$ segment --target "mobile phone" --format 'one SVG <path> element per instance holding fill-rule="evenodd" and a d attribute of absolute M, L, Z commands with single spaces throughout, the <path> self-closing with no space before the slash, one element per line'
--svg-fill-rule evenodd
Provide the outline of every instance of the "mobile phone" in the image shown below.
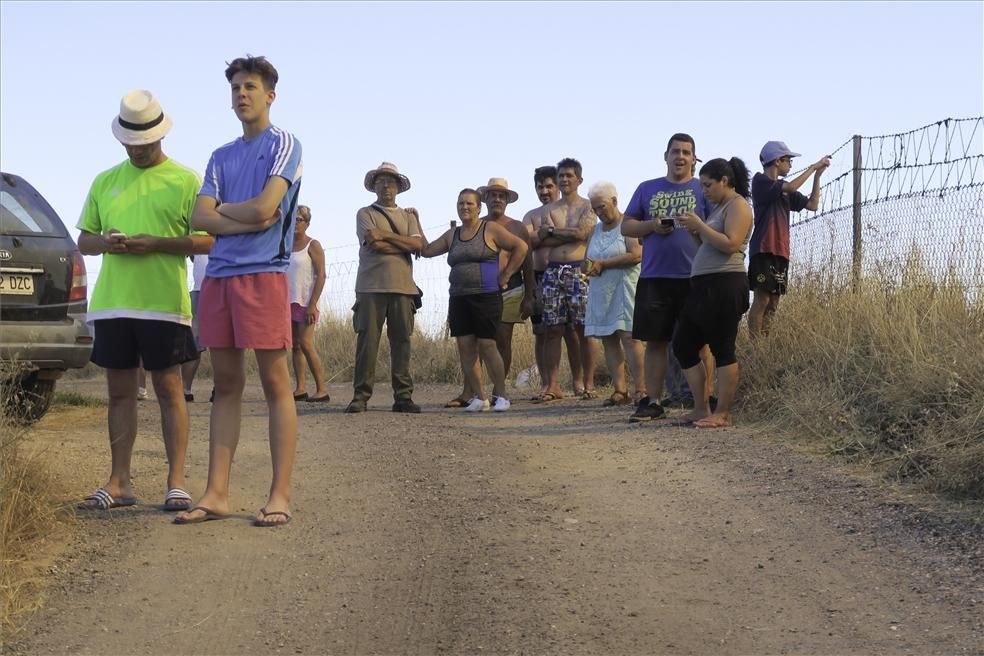
<path fill-rule="evenodd" d="M 674 227 L 675 223 L 674 219 L 670 218 L 665 218 L 661 219 L 661 225 L 667 227 Z"/>
<path fill-rule="evenodd" d="M 118 238 L 119 239 L 123 239 L 128 238 L 126 234 L 122 232 L 114 232 L 108 234 L 109 237 L 114 239 Z"/>

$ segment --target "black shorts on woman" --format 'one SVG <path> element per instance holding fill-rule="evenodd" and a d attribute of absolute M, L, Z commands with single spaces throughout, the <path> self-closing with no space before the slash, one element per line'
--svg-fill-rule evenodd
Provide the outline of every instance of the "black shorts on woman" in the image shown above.
<path fill-rule="evenodd" d="M 673 351 L 682 369 L 688 369 L 700 363 L 699 351 L 704 345 L 708 345 L 715 359 L 716 367 L 723 367 L 736 363 L 735 344 L 742 315 L 749 309 L 749 291 L 747 275 L 743 272 L 726 272 L 701 275 L 690 278 L 691 289 L 679 318 L 673 338 Z"/>
<path fill-rule="evenodd" d="M 451 337 L 459 337 L 473 335 L 479 339 L 494 339 L 500 322 L 502 311 L 502 297 L 501 292 L 490 292 L 449 297 L 448 320 Z"/>

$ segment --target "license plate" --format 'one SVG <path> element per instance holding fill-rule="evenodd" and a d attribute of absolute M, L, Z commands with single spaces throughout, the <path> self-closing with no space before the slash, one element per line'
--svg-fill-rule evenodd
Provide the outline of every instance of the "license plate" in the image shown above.
<path fill-rule="evenodd" d="M 34 279 L 32 274 L 6 273 L 0 272 L 0 294 L 9 295 L 33 295 L 34 291 Z"/>

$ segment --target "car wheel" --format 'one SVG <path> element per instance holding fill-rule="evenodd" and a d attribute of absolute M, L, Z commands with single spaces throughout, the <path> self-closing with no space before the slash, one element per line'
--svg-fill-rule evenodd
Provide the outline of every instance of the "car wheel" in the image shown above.
<path fill-rule="evenodd" d="M 49 408 L 54 394 L 56 380 L 39 379 L 36 372 L 18 380 L 9 390 L 9 395 L 4 401 L 4 413 L 10 418 L 19 423 L 28 424 L 34 423 L 41 419 Z"/>

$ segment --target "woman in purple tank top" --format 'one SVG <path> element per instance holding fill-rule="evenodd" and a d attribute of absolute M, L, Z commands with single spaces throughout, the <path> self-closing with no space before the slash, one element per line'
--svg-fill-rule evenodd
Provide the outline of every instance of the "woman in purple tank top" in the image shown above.
<path fill-rule="evenodd" d="M 423 257 L 435 257 L 447 253 L 451 265 L 448 320 L 451 335 L 456 338 L 465 388 L 478 392 L 465 408 L 469 411 L 506 411 L 511 404 L 505 396 L 505 378 L 504 365 L 495 343 L 496 330 L 502 314 L 501 290 L 505 288 L 511 276 L 520 269 L 528 248 L 524 242 L 496 223 L 480 219 L 481 197 L 477 191 L 469 188 L 461 191 L 458 196 L 457 211 L 462 224 L 460 228 L 452 228 L 421 251 Z M 493 382 L 493 397 L 491 402 L 481 384 L 479 358 L 486 365 Z M 509 258 L 503 270 L 499 271 L 498 258 L 499 251 L 509 252 Z"/>

